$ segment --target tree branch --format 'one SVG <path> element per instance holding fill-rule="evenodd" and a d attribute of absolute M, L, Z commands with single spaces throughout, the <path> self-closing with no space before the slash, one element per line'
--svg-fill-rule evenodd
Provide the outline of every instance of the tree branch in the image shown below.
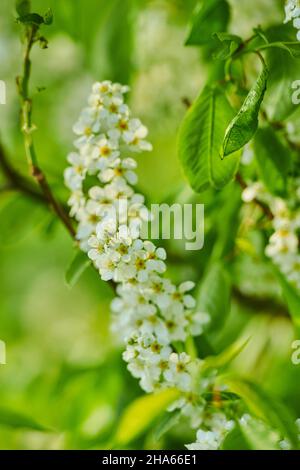
<path fill-rule="evenodd" d="M 239 303 L 245 307 L 249 308 L 254 311 L 258 313 L 266 312 L 267 313 L 269 312 L 276 316 L 285 317 L 290 318 L 290 315 L 288 311 L 283 305 L 276 301 L 272 298 L 261 298 L 245 294 L 238 289 L 239 288 L 234 287 L 232 293 L 234 299 Z"/>
<path fill-rule="evenodd" d="M 19 190 L 30 197 L 39 202 L 43 204 L 47 202 L 44 197 L 42 193 L 41 193 L 25 178 L 16 171 L 10 164 L 7 158 L 2 145 L 0 144 L 0 166 L 10 185 L 10 189 L 15 189 Z"/>

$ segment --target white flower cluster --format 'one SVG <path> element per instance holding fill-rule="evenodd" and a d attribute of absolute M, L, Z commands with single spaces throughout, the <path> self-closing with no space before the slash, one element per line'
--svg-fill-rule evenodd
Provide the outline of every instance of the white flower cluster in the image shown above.
<path fill-rule="evenodd" d="M 284 439 L 279 430 L 270 427 L 267 423 L 256 417 L 250 415 L 246 413 L 239 419 L 239 423 L 241 430 L 246 432 L 246 434 L 248 433 L 250 428 L 250 434 L 254 429 L 258 435 L 264 435 L 266 442 L 269 442 L 271 449 L 263 449 L 266 450 L 274 450 L 274 448 L 278 450 L 291 450 L 293 447 L 289 439 L 285 436 Z M 295 421 L 296 429 L 300 431 L 300 418 Z M 300 433 L 298 436 L 299 443 L 300 441 Z"/>
<path fill-rule="evenodd" d="M 290 21 L 293 21 L 293 26 L 298 30 L 297 34 L 297 38 L 300 42 L 300 4 L 299 0 L 288 0 L 285 7 L 285 15 L 286 13 L 285 22 L 286 23 Z"/>
<path fill-rule="evenodd" d="M 199 377 L 200 360 L 192 358 L 184 352 L 175 353 L 174 342 L 184 342 L 190 336 L 200 335 L 209 319 L 208 313 L 195 312 L 196 301 L 190 293 L 195 283 L 188 281 L 176 286 L 164 276 L 166 251 L 141 238 L 142 226 L 150 217 L 142 195 L 135 193 L 133 186 L 137 181 L 135 170 L 136 162 L 132 157 L 132 153 L 151 150 L 151 146 L 146 140 L 147 130 L 138 119 L 132 118 L 128 107 L 124 101 L 124 94 L 128 91 L 126 87 L 106 81 L 94 84 L 88 102 L 88 107 L 84 109 L 73 129 L 77 137 L 74 143 L 77 150 L 68 156 L 69 166 L 65 171 L 65 183 L 72 193 L 69 202 L 71 215 L 78 221 L 77 237 L 81 248 L 87 253 L 103 280 L 115 282 L 117 297 L 113 300 L 114 328 L 126 341 L 126 350 L 123 355 L 133 376 L 139 378 L 141 387 L 148 392 L 161 388 L 176 388 L 182 391 L 181 408 L 192 418 L 194 413 L 187 413 L 187 395 L 193 393 L 195 378 Z"/>
<path fill-rule="evenodd" d="M 225 414 L 221 412 L 217 412 L 212 414 L 204 420 L 202 427 L 198 430 L 196 435 L 197 439 L 195 443 L 190 444 L 186 445 L 188 450 L 218 450 L 222 444 L 227 434 L 233 429 L 235 425 L 235 421 L 231 420 L 228 420 Z"/>
<path fill-rule="evenodd" d="M 300 265 L 299 242 L 298 233 L 300 229 L 300 209 L 291 210 L 286 201 L 278 197 L 273 196 L 267 192 L 262 183 L 256 182 L 247 187 L 243 192 L 242 197 L 243 201 L 247 203 L 257 199 L 268 205 L 273 215 L 272 223 L 274 231 L 270 238 L 265 251 L 266 255 L 272 259 L 286 277 L 290 283 L 294 285 L 297 290 L 300 290 Z"/>
<path fill-rule="evenodd" d="M 220 448 L 226 436 L 235 426 L 235 421 L 227 418 L 225 414 L 221 412 L 215 412 L 205 419 L 201 427 L 197 432 L 197 438 L 196 442 L 185 446 L 190 450 L 216 450 Z M 283 438 L 277 430 L 270 427 L 264 422 L 253 416 L 248 414 L 244 414 L 237 420 L 242 431 L 249 432 L 249 427 L 252 434 L 254 429 L 258 433 L 265 436 L 269 442 L 271 447 L 280 450 L 291 450 L 292 446 L 287 437 Z M 300 418 L 295 423 L 300 432 Z M 300 441 L 300 434 L 299 435 L 299 443 Z"/>
<path fill-rule="evenodd" d="M 130 234 L 137 238 L 139 225 L 148 218 L 148 212 L 144 205 L 144 196 L 135 193 L 130 184 L 136 183 L 137 179 L 135 172 L 136 163 L 133 158 L 127 157 L 129 153 L 151 150 L 151 145 L 145 140 L 147 130 L 138 119 L 131 119 L 128 107 L 124 102 L 124 95 L 129 89 L 118 84 L 112 84 L 108 82 L 95 83 L 88 101 L 88 106 L 82 112 L 73 129 L 77 137 L 74 143 L 77 151 L 69 154 L 68 159 L 70 165 L 65 171 L 65 183 L 72 193 L 69 202 L 71 213 L 79 223 L 77 233 L 81 248 L 86 251 L 92 250 L 91 256 L 97 266 L 102 272 L 104 279 L 116 277 L 118 273 L 114 271 L 112 276 L 109 267 L 115 265 L 112 252 L 117 252 L 121 256 L 130 246 Z M 128 229 L 123 223 L 117 224 L 115 220 L 115 213 L 128 224 Z M 106 250 L 107 241 L 109 245 Z"/>

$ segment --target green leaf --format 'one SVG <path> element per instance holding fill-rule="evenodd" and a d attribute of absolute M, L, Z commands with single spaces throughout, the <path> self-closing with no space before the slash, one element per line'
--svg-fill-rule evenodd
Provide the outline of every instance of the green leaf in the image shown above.
<path fill-rule="evenodd" d="M 279 42 L 274 42 L 266 44 L 261 45 L 256 49 L 263 50 L 264 50 L 272 48 L 281 49 L 289 53 L 292 58 L 295 59 L 300 59 L 300 43 L 299 41 L 295 42 L 285 42 L 277 41 Z"/>
<path fill-rule="evenodd" d="M 214 348 L 208 339 L 206 334 L 205 333 L 200 336 L 194 337 L 193 339 L 197 353 L 197 357 L 203 359 L 207 357 L 215 354 L 215 350 Z"/>
<path fill-rule="evenodd" d="M 87 256 L 87 254 L 81 251 L 78 251 L 75 256 L 67 270 L 65 274 L 65 279 L 69 287 L 73 287 L 87 268 L 87 267 L 91 265 L 91 261 Z"/>
<path fill-rule="evenodd" d="M 217 51 L 213 54 L 215 58 L 221 60 L 225 60 L 231 56 L 237 50 L 239 46 L 242 42 L 242 40 L 239 36 L 226 33 L 216 33 L 212 36 L 218 41 L 218 46 Z"/>
<path fill-rule="evenodd" d="M 222 450 L 251 450 L 251 449 L 241 430 L 240 425 L 236 424 L 233 430 L 227 434 L 222 444 L 221 449 Z"/>
<path fill-rule="evenodd" d="M 267 188 L 272 194 L 282 196 L 286 194 L 288 172 L 289 172 L 291 165 L 291 157 L 289 149 L 283 144 L 275 131 L 270 127 L 265 127 L 258 130 L 255 136 L 254 143 L 255 154 L 259 175 Z"/>
<path fill-rule="evenodd" d="M 174 410 L 176 411 L 166 413 L 158 424 L 154 431 L 154 436 L 155 440 L 159 441 L 164 434 L 165 434 L 176 425 L 178 424 L 181 414 L 180 410 Z"/>
<path fill-rule="evenodd" d="M 267 85 L 268 71 L 267 67 L 265 65 L 263 70 L 247 96 L 240 110 L 236 116 L 232 121 L 226 130 L 223 145 L 222 155 L 225 157 L 245 146 L 253 137 L 258 127 L 258 116 L 261 104 L 263 100 Z"/>
<path fill-rule="evenodd" d="M 279 281 L 282 291 L 283 298 L 286 302 L 294 324 L 299 335 L 300 333 L 300 296 L 294 287 L 290 284 L 282 273 L 274 266 L 273 269 Z"/>
<path fill-rule="evenodd" d="M 276 121 L 281 121 L 287 118 L 295 111 L 296 107 L 292 101 L 292 95 L 293 91 L 290 84 L 299 79 L 300 75 L 300 61 L 296 60 L 283 50 L 272 48 L 266 50 L 266 58 L 270 72 L 268 83 L 268 89 L 264 100 L 265 106 L 269 119 Z M 293 27 L 288 28 L 287 25 L 278 25 L 270 29 L 266 34 L 270 42 L 276 42 L 284 40 L 287 43 L 294 39 L 295 35 L 295 31 Z"/>
<path fill-rule="evenodd" d="M 30 13 L 28 14 L 22 15 L 17 18 L 18 21 L 23 24 L 32 25 L 38 26 L 44 23 L 44 18 L 40 15 L 36 13 Z"/>
<path fill-rule="evenodd" d="M 242 352 L 249 342 L 249 337 L 247 340 L 243 339 L 239 339 L 219 354 L 215 356 L 210 356 L 205 359 L 202 366 L 203 370 L 212 369 L 218 369 L 226 367 Z"/>
<path fill-rule="evenodd" d="M 137 399 L 132 403 L 129 406 L 125 411 L 121 419 L 115 438 L 116 445 L 126 445 L 135 439 L 148 429 L 153 422 L 172 402 L 178 398 L 179 392 L 173 389 L 167 389 L 154 394 L 143 396 Z"/>
<path fill-rule="evenodd" d="M 29 14 L 30 12 L 30 1 L 28 0 L 17 0 L 16 3 L 16 10 L 19 16 L 23 16 Z"/>
<path fill-rule="evenodd" d="M 265 33 L 261 27 L 262 26 L 258 26 L 253 28 L 253 32 L 257 35 L 257 37 L 263 41 L 263 43 L 268 44 L 269 42 L 269 41 Z"/>
<path fill-rule="evenodd" d="M 179 134 L 178 148 L 179 158 L 191 186 L 196 192 L 200 192 L 206 189 L 210 185 L 217 189 L 221 189 L 233 179 L 238 167 L 239 159 L 239 154 L 233 154 L 227 159 L 222 161 L 220 157 L 220 150 L 225 130 L 228 124 L 233 117 L 234 113 L 223 91 L 218 87 L 206 86 L 203 91 L 188 111 L 183 121 Z"/>
<path fill-rule="evenodd" d="M 230 376 L 221 376 L 222 383 L 226 383 L 231 391 L 239 395 L 245 402 L 251 413 L 264 421 L 280 433 L 284 437 L 288 438 L 296 450 L 298 447 L 298 431 L 294 419 L 284 405 L 272 397 L 256 384 L 248 380 Z"/>
<path fill-rule="evenodd" d="M 223 0 L 205 0 L 198 4 L 193 15 L 190 29 L 185 45 L 201 45 L 209 43 L 212 39 L 212 33 L 225 31 L 229 22 L 230 16 L 230 8 L 227 1 Z"/>
<path fill-rule="evenodd" d="M 44 17 L 44 21 L 45 25 L 51 25 L 53 22 L 53 13 L 51 8 L 49 8 L 45 14 Z"/>
<path fill-rule="evenodd" d="M 200 311 L 209 313 L 211 317 L 211 320 L 206 329 L 210 331 L 216 330 L 220 330 L 223 326 L 228 316 L 230 310 L 231 282 L 229 276 L 221 263 L 217 262 L 212 264 L 200 285 L 200 287 L 197 293 L 197 310 Z"/>
<path fill-rule="evenodd" d="M 0 240 L 1 248 L 10 247 L 17 245 L 35 232 L 37 232 L 44 228 L 44 224 L 48 221 L 48 215 L 43 205 L 35 203 L 32 199 L 24 197 L 24 195 L 16 192 L 14 193 L 7 194 L 5 198 L 1 198 L 0 205 L 0 215 L 1 221 Z M 25 213 L 27 217 L 23 217 Z"/>
<path fill-rule="evenodd" d="M 37 431 L 49 432 L 50 430 L 44 426 L 38 423 L 33 419 L 21 413 L 1 407 L 0 410 L 0 426 L 6 426 L 11 427 L 17 429 L 25 429 Z"/>
<path fill-rule="evenodd" d="M 232 253 L 235 249 L 236 239 L 237 238 L 240 225 L 240 209 L 242 205 L 240 188 L 237 185 L 233 184 L 228 186 L 219 194 L 219 198 L 213 222 L 216 233 L 218 234 L 213 248 L 212 259 L 219 260 L 230 257 Z M 222 217 L 220 217 L 219 207 L 222 207 Z"/>
<path fill-rule="evenodd" d="M 106 2 L 108 6 L 105 20 L 97 37 L 93 53 L 93 57 L 95 65 L 94 72 L 105 78 L 123 83 L 129 83 L 134 66 L 133 61 L 134 37 L 134 28 L 136 13 L 136 3 L 131 0 L 113 0 Z"/>

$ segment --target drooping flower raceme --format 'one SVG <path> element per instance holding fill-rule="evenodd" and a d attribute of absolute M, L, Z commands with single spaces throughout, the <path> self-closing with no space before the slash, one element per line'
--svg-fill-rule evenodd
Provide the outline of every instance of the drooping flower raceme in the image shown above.
<path fill-rule="evenodd" d="M 134 186 L 137 182 L 135 154 L 152 149 L 147 139 L 147 130 L 140 120 L 132 117 L 123 97 L 129 88 L 106 81 L 93 85 L 87 106 L 82 112 L 73 129 L 76 136 L 74 144 L 76 150 L 68 155 L 69 166 L 65 171 L 65 182 L 71 193 L 69 200 L 70 214 L 78 222 L 76 235 L 80 248 L 90 257 L 102 280 L 113 282 L 116 294 L 111 306 L 113 314 L 113 328 L 125 343 L 124 359 L 131 374 L 138 379 L 142 388 L 147 392 L 170 388 L 178 390 L 178 398 L 169 406 L 168 411 L 180 410 L 182 416 L 189 420 L 190 426 L 197 431 L 197 442 L 186 446 L 191 450 L 217 449 L 235 424 L 229 404 L 221 412 L 219 406 L 213 406 L 215 389 L 216 370 L 204 371 L 203 361 L 184 352 L 184 347 L 188 338 L 200 335 L 209 319 L 208 313 L 195 311 L 196 303 L 191 293 L 195 283 L 188 281 L 176 286 L 165 276 L 167 256 L 165 250 L 142 238 L 142 226 L 152 218 L 141 194 L 135 193 Z"/>
<path fill-rule="evenodd" d="M 286 2 L 285 11 L 286 16 L 285 19 L 285 23 L 291 21 L 293 22 L 293 26 L 298 30 L 297 34 L 297 38 L 300 42 L 300 4 L 299 0 L 289 0 Z"/>
<path fill-rule="evenodd" d="M 78 221 L 77 238 L 81 249 L 86 252 L 103 280 L 114 282 L 116 295 L 112 303 L 113 329 L 124 339 L 126 347 L 123 356 L 132 375 L 138 379 L 142 388 L 147 392 L 168 388 L 176 388 L 182 395 L 169 409 L 180 409 L 183 415 L 189 418 L 193 428 L 201 426 L 206 403 L 201 394 L 212 389 L 213 380 L 201 378 L 201 361 L 175 349 L 174 344 L 179 343 L 183 346 L 188 337 L 201 335 L 204 326 L 209 320 L 208 313 L 195 311 L 196 302 L 191 293 L 195 283 L 188 281 L 176 286 L 165 275 L 167 254 L 164 249 L 141 237 L 141 231 L 144 223 L 150 220 L 151 216 L 144 203 L 144 197 L 133 190 L 138 178 L 135 172 L 137 164 L 132 155 L 151 150 L 151 144 L 146 141 L 147 130 L 140 120 L 133 118 L 123 99 L 128 87 L 106 81 L 93 85 L 87 106 L 82 112 L 73 129 L 76 136 L 74 144 L 76 151 L 68 155 L 69 166 L 65 171 L 65 183 L 72 193 L 68 201 L 71 215 Z M 210 416 L 212 433 L 214 424 L 213 418 L 215 411 L 205 409 L 206 427 Z M 207 445 L 204 438 L 203 448 Z"/>
<path fill-rule="evenodd" d="M 299 242 L 298 234 L 300 227 L 300 217 L 299 200 L 296 208 L 289 207 L 288 202 L 278 197 L 273 196 L 267 192 L 265 188 L 261 182 L 256 182 L 249 185 L 243 192 L 242 199 L 248 203 L 256 199 L 267 204 L 273 214 L 272 225 L 274 231 L 270 237 L 269 242 L 265 250 L 266 255 L 271 258 L 288 280 L 296 289 L 300 291 L 300 265 Z"/>

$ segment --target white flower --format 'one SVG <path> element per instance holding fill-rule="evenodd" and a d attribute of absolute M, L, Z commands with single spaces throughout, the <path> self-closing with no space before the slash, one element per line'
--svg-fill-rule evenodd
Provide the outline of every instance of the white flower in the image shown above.
<path fill-rule="evenodd" d="M 88 243 L 89 248 L 88 255 L 91 260 L 95 262 L 96 266 L 100 256 L 104 253 L 105 249 L 104 247 L 104 243 L 100 240 L 94 235 L 89 238 Z"/>
<path fill-rule="evenodd" d="M 106 109 L 102 110 L 101 115 L 102 119 L 106 119 L 108 124 L 111 126 L 115 125 L 119 122 L 120 118 L 120 115 L 127 116 L 128 114 L 128 106 L 123 102 L 123 98 L 113 96 L 108 104 Z"/>
<path fill-rule="evenodd" d="M 80 137 L 74 141 L 74 145 L 79 148 L 83 145 L 89 142 L 93 139 L 94 135 L 100 131 L 100 122 L 94 119 L 92 115 L 87 111 L 83 111 L 78 121 L 74 124 L 73 129 L 74 133 Z"/>
<path fill-rule="evenodd" d="M 141 236 L 141 231 L 145 223 L 149 221 L 151 216 L 148 210 L 144 204 L 144 197 L 139 194 L 134 194 L 129 201 L 128 212 L 127 214 L 128 218 L 128 225 L 133 238 L 137 238 Z"/>
<path fill-rule="evenodd" d="M 88 200 L 84 208 L 79 210 L 77 216 L 80 222 L 77 231 L 77 239 L 80 240 L 88 239 L 91 234 L 95 233 L 96 228 L 102 217 L 101 212 L 101 206 L 96 202 L 92 200 Z"/>
<path fill-rule="evenodd" d="M 270 236 L 269 244 L 266 249 L 266 254 L 271 257 L 278 255 L 276 254 L 293 252 L 297 251 L 298 243 L 298 238 L 295 233 L 291 231 L 287 228 L 283 228 L 276 231 Z"/>
<path fill-rule="evenodd" d="M 159 387 L 162 379 L 164 370 L 168 367 L 168 361 L 172 350 L 171 349 L 166 342 L 161 342 L 154 334 L 145 334 L 139 331 L 133 333 L 132 337 L 129 339 L 126 351 L 123 355 L 124 360 L 128 363 L 128 368 L 132 374 L 140 379 L 140 385 L 145 391 L 150 392 Z"/>
<path fill-rule="evenodd" d="M 152 302 L 156 304 L 160 309 L 164 310 L 170 306 L 171 302 L 171 298 L 170 294 L 176 289 L 169 279 L 164 278 L 154 273 L 150 276 L 148 284 L 146 288 L 149 293 Z"/>
<path fill-rule="evenodd" d="M 279 442 L 279 446 L 281 450 L 291 450 L 291 446 L 290 442 L 286 439 L 284 439 Z"/>
<path fill-rule="evenodd" d="M 286 16 L 284 22 L 286 23 L 292 20 L 293 20 L 293 26 L 297 29 L 299 30 L 297 33 L 297 39 L 300 41 L 300 5 L 299 0 L 288 0 L 285 7 L 285 12 Z"/>
<path fill-rule="evenodd" d="M 263 186 L 260 182 L 256 182 L 254 183 L 243 190 L 242 195 L 242 200 L 247 203 L 251 202 L 255 199 L 260 195 L 262 194 L 264 190 Z"/>
<path fill-rule="evenodd" d="M 103 210 L 103 212 L 108 209 L 112 207 L 113 207 L 113 200 L 108 194 L 106 188 L 101 188 L 98 186 L 94 186 L 90 188 L 88 193 L 90 198 L 93 200 L 98 202 L 99 206 L 101 206 Z"/>
<path fill-rule="evenodd" d="M 200 429 L 197 433 L 197 441 L 194 443 L 186 445 L 187 450 L 217 450 L 220 446 L 221 443 L 219 434 L 216 433 L 211 431 L 204 431 Z"/>
<path fill-rule="evenodd" d="M 166 380 L 178 387 L 179 389 L 184 391 L 188 391 L 191 385 L 191 376 L 189 370 L 189 366 L 191 362 L 191 358 L 185 353 L 175 354 L 177 353 L 171 353 L 169 360 L 169 368 L 164 372 L 164 376 Z"/>
<path fill-rule="evenodd" d="M 152 145 L 144 140 L 148 133 L 147 128 L 141 124 L 140 119 L 133 119 L 129 121 L 128 131 L 123 132 L 123 138 L 124 142 L 128 145 L 128 148 L 132 151 L 136 152 L 145 151 L 152 151 Z"/>
<path fill-rule="evenodd" d="M 105 96 L 106 95 L 110 95 L 112 92 L 112 82 L 108 80 L 106 80 L 102 82 L 97 82 L 93 84 L 92 89 L 92 91 L 93 93 Z"/>
<path fill-rule="evenodd" d="M 178 313 L 174 313 L 172 303 L 170 306 L 162 312 L 165 322 L 166 327 L 169 333 L 171 341 L 185 341 L 187 335 L 186 330 L 187 325 L 187 321 L 184 315 L 178 315 Z"/>
<path fill-rule="evenodd" d="M 196 336 L 201 335 L 203 331 L 203 327 L 209 323 L 210 321 L 210 316 L 208 313 L 204 312 L 194 312 L 191 310 L 189 310 L 185 312 L 185 317 L 187 321 L 187 325 L 188 331 L 192 336 Z"/>
<path fill-rule="evenodd" d="M 86 163 L 85 158 L 77 153 L 73 152 L 68 155 L 68 160 L 72 166 L 66 168 L 64 174 L 64 178 L 66 186 L 73 191 L 81 190 L 82 184 L 83 181 L 87 172 Z"/>
<path fill-rule="evenodd" d="M 241 163 L 246 166 L 251 164 L 250 163 L 254 160 L 254 151 L 252 147 L 249 144 L 245 146 L 241 157 Z"/>
<path fill-rule="evenodd" d="M 180 284 L 174 291 L 171 295 L 172 303 L 172 308 L 174 312 L 181 313 L 183 312 L 185 308 L 189 309 L 193 309 L 195 307 L 196 303 L 195 299 L 191 295 L 186 293 L 193 289 L 195 285 L 194 283 L 190 281 L 186 281 L 186 282 Z"/>
<path fill-rule="evenodd" d="M 190 420 L 190 424 L 192 428 L 198 428 L 202 424 L 204 417 L 204 400 L 197 394 L 192 392 L 188 392 L 183 394 L 183 396 L 174 402 L 168 407 L 168 411 L 172 411 L 178 409 L 181 411 L 182 415 L 188 417 Z"/>
<path fill-rule="evenodd" d="M 299 1 L 297 0 L 287 0 L 285 8 L 286 17 L 285 19 L 285 23 L 286 23 L 299 16 L 300 16 L 300 8 Z"/>
<path fill-rule="evenodd" d="M 101 222 L 98 223 L 96 227 L 96 235 L 99 240 L 107 244 L 112 238 L 116 236 L 117 232 L 117 223 L 116 218 L 111 217 L 111 216 L 110 212 L 102 218 Z"/>
<path fill-rule="evenodd" d="M 280 263 L 280 267 L 282 271 L 286 276 L 289 281 L 296 287 L 296 289 L 300 290 L 300 254 L 294 255 L 295 254 L 291 254 L 286 256 L 282 259 Z"/>
<path fill-rule="evenodd" d="M 158 316 L 155 307 L 153 312 L 144 318 L 140 321 L 139 328 L 142 334 L 154 334 L 157 338 L 159 342 L 166 343 L 170 341 L 168 331 L 166 327 L 165 322 Z M 170 349 L 169 354 L 172 353 Z M 151 304 L 148 305 L 153 307 Z"/>
<path fill-rule="evenodd" d="M 225 414 L 220 412 L 216 412 L 218 413 L 213 413 L 211 417 L 208 419 L 208 423 L 212 428 L 215 432 L 217 432 L 221 434 L 225 434 L 233 429 L 236 423 L 232 420 L 228 420 Z"/>
<path fill-rule="evenodd" d="M 120 139 L 124 133 L 129 131 L 129 123 L 130 121 L 127 115 L 119 115 L 117 120 L 115 121 L 113 129 L 109 130 L 108 134 L 113 138 L 118 139 Z"/>
<path fill-rule="evenodd" d="M 138 243 L 134 243 L 133 247 L 134 247 L 130 262 L 128 267 L 131 271 L 131 277 L 136 277 L 139 282 L 145 282 L 148 280 L 149 274 L 151 271 L 147 265 L 147 257 L 146 252 L 142 249 L 135 249 Z M 139 240 L 136 241 L 139 242 Z"/>
<path fill-rule="evenodd" d="M 97 258 L 96 262 L 96 266 L 98 267 L 100 275 L 102 280 L 106 281 L 111 280 L 114 278 L 116 266 L 117 266 L 118 259 L 117 255 L 112 252 L 113 253 L 104 253 Z"/>
<path fill-rule="evenodd" d="M 127 184 L 125 180 L 121 179 L 114 179 L 111 183 L 106 185 L 106 195 L 113 200 L 124 199 L 128 199 L 132 196 L 134 192 L 132 188 Z"/>
<path fill-rule="evenodd" d="M 166 259 L 166 251 L 162 248 L 156 248 L 154 244 L 153 243 L 149 241 L 145 241 L 144 244 L 144 248 L 146 253 L 147 265 L 148 269 L 155 272 L 162 273 L 166 270 L 166 266 L 164 262 L 162 261 Z"/>
<path fill-rule="evenodd" d="M 99 117 L 99 113 L 104 107 L 104 100 L 103 96 L 99 93 L 93 93 L 89 96 L 88 101 L 88 103 L 90 107 L 94 109 L 95 113 L 95 115 Z"/>
<path fill-rule="evenodd" d="M 123 291 L 119 287 L 117 291 L 120 296 L 115 298 L 112 305 L 113 311 L 117 312 L 121 314 L 124 311 L 129 311 L 133 314 L 137 310 L 141 316 L 145 318 L 149 316 L 155 315 L 156 311 L 155 306 L 151 304 L 145 296 L 141 293 L 139 289 L 133 290 L 129 292 Z"/>
<path fill-rule="evenodd" d="M 136 184 L 137 180 L 137 174 L 133 171 L 136 167 L 136 162 L 132 158 L 128 158 L 121 160 L 120 158 L 116 158 L 109 166 L 110 167 L 106 169 L 99 174 L 99 178 L 101 182 L 106 183 L 111 182 L 115 178 L 124 178 L 128 183 L 132 185 Z"/>
<path fill-rule="evenodd" d="M 107 139 L 103 134 L 98 140 L 94 142 L 94 148 L 92 152 L 92 156 L 97 162 L 98 168 L 101 169 L 105 168 L 111 162 L 118 157 L 120 153 L 118 149 L 118 145 L 117 142 L 111 139 Z"/>
<path fill-rule="evenodd" d="M 128 86 L 124 86 L 117 83 L 113 83 L 108 80 L 104 80 L 106 81 L 98 82 L 94 83 L 92 87 L 92 91 L 94 94 L 98 94 L 102 96 L 112 96 L 112 95 L 120 97 L 129 91 L 129 87 Z"/>
<path fill-rule="evenodd" d="M 127 367 L 131 374 L 136 378 L 141 378 L 143 377 L 145 373 L 145 369 L 144 362 L 138 358 L 134 359 L 136 360 L 130 362 Z M 124 353 L 123 356 L 123 358 L 126 362 L 126 357 Z M 153 391 L 148 389 L 144 391 L 148 391 L 150 393 L 151 391 Z"/>
<path fill-rule="evenodd" d="M 202 428 L 197 431 L 197 439 L 195 443 L 187 445 L 185 446 L 190 450 L 215 450 L 219 449 L 227 433 L 233 429 L 235 425 L 234 421 L 230 420 L 226 418 L 225 414 L 221 413 L 214 413 L 204 420 L 204 424 L 207 430 Z"/>
<path fill-rule="evenodd" d="M 68 205 L 71 207 L 70 212 L 71 217 L 75 216 L 76 218 L 77 214 L 81 213 L 84 208 L 85 202 L 84 194 L 83 193 L 81 189 L 77 189 L 79 190 L 73 190 L 73 191 L 68 201 Z"/>

